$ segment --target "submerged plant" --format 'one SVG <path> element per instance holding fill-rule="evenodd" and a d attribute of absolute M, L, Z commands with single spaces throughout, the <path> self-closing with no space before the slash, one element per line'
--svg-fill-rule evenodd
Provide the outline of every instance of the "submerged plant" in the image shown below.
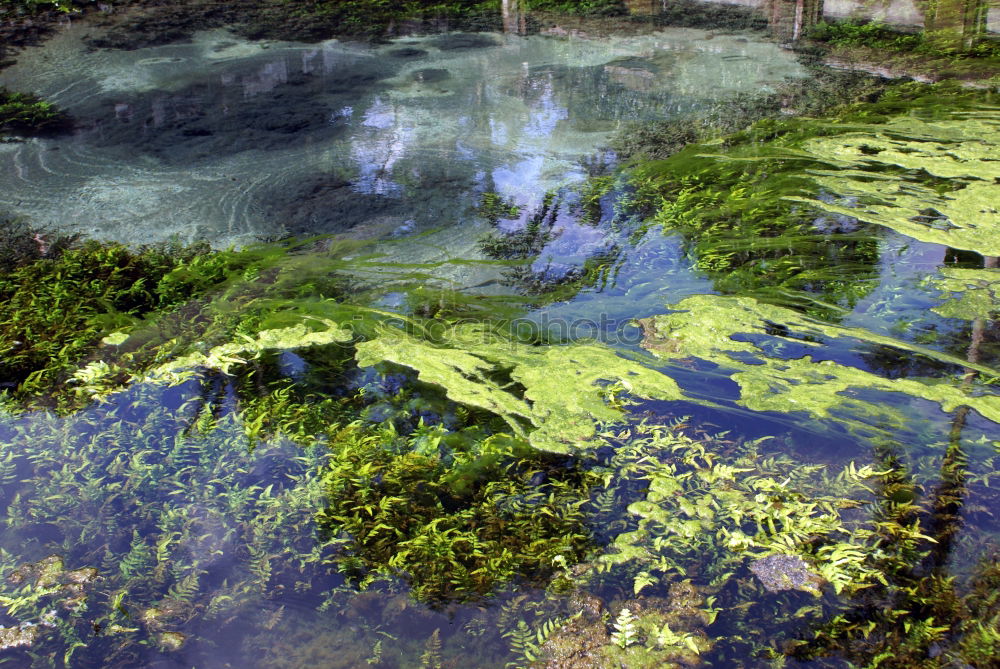
<path fill-rule="evenodd" d="M 640 322 L 644 330 L 643 347 L 665 358 L 680 359 L 690 356 L 717 363 L 735 371 L 731 377 L 741 388 L 740 404 L 755 410 L 804 411 L 819 417 L 829 416 L 832 410 L 851 406 L 860 417 L 869 414 L 900 423 L 902 419 L 890 408 L 852 399 L 852 389 L 874 389 L 901 393 L 935 402 L 946 412 L 964 404 L 972 407 L 991 420 L 1000 420 L 1000 397 L 992 394 L 974 394 L 946 379 L 888 379 L 862 369 L 837 363 L 832 360 L 814 360 L 809 353 L 818 349 L 820 342 L 850 338 L 926 356 L 952 365 L 956 368 L 970 368 L 993 375 L 994 369 L 978 363 L 856 328 L 831 325 L 786 308 L 762 304 L 750 298 L 707 296 L 693 296 L 673 305 L 674 313 L 650 317 Z"/>
<path fill-rule="evenodd" d="M 0 87 L 0 138 L 6 132 L 27 135 L 65 128 L 69 122 L 67 115 L 50 103 L 30 94 L 13 92 Z"/>
<path fill-rule="evenodd" d="M 329 494 L 329 505 L 317 519 L 341 554 L 334 560 L 343 571 L 366 584 L 381 575 L 397 574 L 409 582 L 417 598 L 432 602 L 483 597 L 518 577 L 538 581 L 551 572 L 554 558 L 579 559 L 589 543 L 581 509 L 592 477 L 561 468 L 559 461 L 536 454 L 523 441 L 500 434 L 484 438 L 472 431 L 449 434 L 441 428 L 422 431 L 406 440 L 391 432 L 366 436 L 353 424 L 334 436 L 337 446 L 322 477 Z"/>
<path fill-rule="evenodd" d="M 977 112 L 959 112 L 950 118 L 925 120 L 911 116 L 900 117 L 832 137 L 805 142 L 802 149 L 821 160 L 837 166 L 838 170 L 815 171 L 813 178 L 819 186 L 840 198 L 813 200 L 812 205 L 831 213 L 850 216 L 887 227 L 915 239 L 978 252 L 988 256 L 1000 256 L 1000 244 L 996 241 L 1000 223 L 1000 184 L 1000 169 L 993 158 L 1000 147 L 1000 110 L 985 108 Z"/>

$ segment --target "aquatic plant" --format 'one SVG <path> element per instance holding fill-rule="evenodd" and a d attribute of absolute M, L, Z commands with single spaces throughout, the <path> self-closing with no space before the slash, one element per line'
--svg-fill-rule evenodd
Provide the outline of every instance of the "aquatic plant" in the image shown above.
<path fill-rule="evenodd" d="M 740 403 L 754 410 L 804 411 L 816 416 L 829 416 L 831 410 L 851 406 L 858 416 L 872 415 L 900 426 L 902 420 L 890 407 L 852 399 L 851 388 L 903 393 L 938 403 L 945 412 L 966 404 L 992 420 L 1000 420 L 1000 397 L 992 394 L 973 394 L 945 379 L 888 379 L 859 368 L 846 366 L 830 360 L 815 360 L 808 354 L 823 342 L 848 338 L 921 355 L 950 364 L 959 369 L 971 368 L 992 376 L 996 370 L 978 363 L 856 328 L 845 328 L 809 318 L 787 308 L 763 304 L 749 298 L 694 296 L 673 305 L 674 312 L 639 321 L 645 332 L 644 347 L 662 357 L 676 359 L 691 356 L 720 364 L 725 368 L 735 370 L 731 377 L 740 387 Z"/>
<path fill-rule="evenodd" d="M 314 578 L 321 591 L 325 547 L 314 540 L 312 514 L 323 505 L 324 492 L 318 480 L 308 476 L 326 457 L 322 449 L 305 452 L 272 442 L 251 452 L 238 418 L 232 413 L 212 418 L 214 409 L 198 395 L 169 398 L 171 391 L 140 385 L 117 397 L 114 404 L 61 418 L 40 413 L 1 417 L 0 426 L 7 449 L 29 483 L 13 482 L 6 485 L 2 542 L 18 551 L 1 554 L 4 577 L 0 585 L 5 621 L 40 624 L 34 644 L 4 656 L 7 661 L 46 666 L 42 658 L 54 651 L 67 662 L 108 666 L 117 663 L 138 663 L 157 644 L 169 652 L 185 644 L 184 625 L 196 614 L 225 627 L 243 607 L 267 598 L 281 579 L 307 588 Z M 28 573 L 24 555 L 55 555 L 49 561 L 60 575 L 12 579 L 10 573 Z M 85 585 L 99 577 L 100 588 Z M 75 577 L 87 570 L 87 581 Z"/>
<path fill-rule="evenodd" d="M 707 143 L 691 145 L 663 160 L 644 162 L 631 171 L 632 182 L 638 187 L 637 206 L 647 212 L 646 228 L 659 227 L 666 233 L 681 233 L 693 264 L 712 278 L 718 291 L 728 294 L 756 295 L 774 302 L 804 306 L 830 318 L 837 312 L 819 303 L 847 308 L 865 295 L 871 284 L 863 279 L 872 276 L 877 252 L 875 241 L 846 217 L 822 219 L 819 209 L 793 205 L 788 199 L 817 189 L 802 174 L 802 169 L 819 164 L 812 156 L 789 149 L 805 134 L 830 132 L 810 122 L 763 120 L 743 132 Z"/>
<path fill-rule="evenodd" d="M 1000 217 L 996 204 L 1000 200 L 999 171 L 993 158 L 1000 144 L 1000 110 L 985 108 L 976 113 L 960 112 L 949 118 L 921 119 L 910 116 L 896 118 L 831 137 L 806 141 L 801 148 L 821 160 L 836 166 L 837 170 L 815 170 L 811 176 L 822 189 L 838 197 L 813 200 L 812 205 L 831 213 L 850 216 L 888 227 L 913 238 L 993 256 L 1000 255 L 1000 245 L 996 241 Z"/>
<path fill-rule="evenodd" d="M 608 403 L 608 385 L 617 383 L 634 396 L 670 399 L 681 397 L 679 389 L 673 379 L 620 356 L 604 345 L 582 343 L 536 347 L 518 342 L 478 324 L 457 325 L 446 332 L 443 344 L 427 342 L 395 329 L 386 328 L 375 338 L 357 345 L 357 360 L 362 367 L 389 362 L 416 370 L 421 381 L 441 387 L 450 399 L 465 405 L 483 409 L 503 418 L 515 434 L 526 436 L 534 448 L 555 453 L 570 453 L 594 438 L 599 421 L 612 422 L 621 418 L 622 412 Z"/>
<path fill-rule="evenodd" d="M 589 543 L 580 508 L 587 499 L 580 493 L 589 485 L 586 477 L 532 454 L 525 444 L 502 434 L 484 438 L 474 431 L 449 434 L 441 428 L 426 428 L 403 440 L 391 433 L 357 440 L 353 447 L 337 447 L 322 475 L 329 494 L 329 505 L 317 518 L 330 542 L 339 547 L 335 561 L 341 570 L 364 584 L 386 574 L 399 575 L 409 583 L 419 600 L 438 603 L 486 596 L 515 579 L 543 580 L 551 571 L 555 556 L 578 560 Z M 349 433 L 360 429 L 355 425 L 344 428 Z M 338 444 L 348 441 L 338 436 Z"/>
<path fill-rule="evenodd" d="M 617 435 L 627 444 L 615 458 L 624 463 L 616 474 L 619 491 L 627 490 L 632 476 L 641 480 L 647 493 L 627 508 L 638 521 L 634 528 L 615 537 L 610 550 L 595 561 L 601 572 L 624 566 L 636 577 L 635 593 L 668 583 L 672 574 L 720 587 L 740 574 L 740 567 L 771 555 L 801 557 L 807 565 L 801 579 L 793 579 L 787 584 L 772 585 L 761 575 L 757 578 L 773 591 L 799 589 L 818 595 L 822 586 L 829 585 L 837 593 L 862 589 L 881 577 L 871 563 L 873 531 L 849 524 L 844 511 L 864 504 L 870 490 L 865 482 L 880 475 L 873 466 L 850 467 L 834 476 L 818 476 L 823 467 L 795 466 L 789 459 L 760 457 L 756 444 L 744 444 L 745 456 L 734 457 L 730 452 L 723 464 L 708 446 L 678 433 L 642 426 L 634 434 L 627 432 Z M 786 577 L 794 572 L 786 567 Z"/>
<path fill-rule="evenodd" d="M 80 247 L 60 250 L 39 237 L 35 245 L 46 246 L 46 253 L 0 275 L 0 349 L 4 352 L 0 375 L 4 382 L 26 394 L 48 391 L 68 376 L 87 352 L 96 347 L 102 337 L 148 313 L 164 306 L 156 287 L 158 281 L 175 268 L 178 260 L 166 250 L 132 251 L 120 245 L 101 245 L 90 241 Z"/>
<path fill-rule="evenodd" d="M 0 138 L 5 133 L 28 135 L 65 128 L 69 122 L 68 116 L 51 103 L 43 100 L 34 95 L 9 91 L 5 88 L 0 87 Z"/>

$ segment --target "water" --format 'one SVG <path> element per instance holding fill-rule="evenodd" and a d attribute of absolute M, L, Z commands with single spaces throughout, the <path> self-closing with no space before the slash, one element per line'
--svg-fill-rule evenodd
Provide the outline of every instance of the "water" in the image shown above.
<path fill-rule="evenodd" d="M 693 114 L 733 94 L 767 90 L 804 72 L 787 52 L 757 37 L 681 29 L 612 38 L 549 35 L 449 34 L 406 37 L 375 46 L 333 41 L 315 45 L 245 42 L 223 31 L 200 33 L 189 43 L 123 52 L 85 49 L 75 26 L 2 73 L 0 84 L 34 91 L 68 110 L 80 124 L 71 136 L 0 144 L 0 208 L 56 230 L 136 244 L 206 239 L 219 248 L 264 239 L 321 234 L 376 242 L 386 264 L 481 258 L 480 241 L 494 230 L 480 208 L 486 192 L 518 210 L 497 222 L 499 231 L 518 232 L 543 211 L 552 233 L 531 255 L 528 273 L 511 282 L 507 265 L 453 264 L 427 270 L 459 286 L 506 294 L 536 279 L 565 280 L 597 257 L 606 258 L 604 274 L 555 302 L 521 314 L 555 340 L 597 339 L 677 380 L 687 399 L 637 402 L 630 413 L 654 424 L 687 421 L 694 434 L 727 432 L 717 444 L 729 458 L 748 440 L 772 436 L 764 453 L 829 467 L 885 463 L 886 443 L 907 445 L 896 455 L 929 494 L 948 483 L 945 445 L 960 443 L 969 460 L 968 479 L 989 482 L 996 454 L 997 425 L 975 412 L 944 411 L 938 403 L 874 386 L 846 391 L 851 398 L 895 413 L 866 412 L 848 402 L 822 417 L 803 411 L 754 410 L 741 403 L 733 366 L 694 357 L 652 359 L 643 348 L 644 331 L 634 323 L 691 296 L 727 293 L 725 278 L 706 270 L 684 236 L 643 230 L 622 183 L 601 199 L 597 217 L 585 216 L 577 186 L 615 165 L 606 142 L 624 122 Z M 516 643 L 520 620 L 534 633 L 592 595 L 555 602 L 538 588 L 513 583 L 488 601 L 431 606 L 413 601 L 404 578 L 377 578 L 361 593 L 332 566 L 340 538 L 325 535 L 317 516 L 331 501 L 320 473 L 331 464 L 324 440 L 307 448 L 279 435 L 247 435 L 247 387 L 211 375 L 175 388 L 140 383 L 70 416 L 0 414 L 0 498 L 7 624 L 41 634 L 40 655 L 0 654 L 0 662 L 91 666 L 226 667 L 499 666 L 526 663 Z M 841 336 L 825 335 L 820 350 L 775 331 L 734 336 L 790 363 L 806 355 L 893 379 L 917 374 L 957 380 L 961 368 L 941 357 L 962 348 L 967 328 L 928 311 L 942 296 L 926 279 L 944 266 L 952 251 L 887 232 L 866 230 L 870 259 L 851 246 L 823 245 L 822 271 L 849 263 L 860 298 L 840 303 Z M 956 546 L 942 558 L 950 573 L 967 574 L 996 531 L 996 497 L 990 485 L 970 485 Z M 626 477 L 603 455 L 588 465 L 616 480 L 611 510 L 601 509 L 599 484 L 584 525 L 602 541 L 632 521 L 624 507 L 645 495 L 646 484 Z M 401 411 L 391 397 L 405 379 L 359 371 L 348 383 L 367 390 L 372 418 Z M 592 582 L 613 618 L 635 589 L 631 573 L 622 583 Z M 858 331 L 917 346 L 929 330 L 939 335 L 926 355 L 913 355 L 855 336 Z M 284 374 L 300 380 L 318 363 L 290 351 L 275 361 Z M 405 296 L 388 284 L 374 303 L 382 309 L 406 311 Z M 30 565 L 56 555 L 64 562 L 44 587 Z M 548 495 L 562 465 L 527 477 Z M 781 594 L 789 612 L 814 603 L 810 594 Z M 820 299 L 818 290 L 790 291 L 796 304 Z M 530 503 L 513 494 L 496 502 L 514 510 Z M 722 615 L 735 639 L 741 621 Z M 71 570 L 98 568 L 96 580 Z M 987 345 L 983 363 L 996 364 Z"/>
<path fill-rule="evenodd" d="M 483 191 L 496 191 L 522 205 L 536 205 L 547 191 L 584 179 L 583 159 L 594 157 L 623 121 L 676 116 L 737 92 L 762 90 L 803 72 L 791 55 L 755 38 L 724 36 L 707 39 L 704 31 L 680 29 L 619 39 L 475 34 L 412 37 L 376 47 L 333 41 L 313 45 L 244 42 L 222 31 L 198 34 L 191 43 L 123 52 L 86 50 L 78 39 L 84 28 L 73 28 L 39 51 L 26 53 L 0 80 L 10 88 L 33 90 L 72 113 L 81 126 L 71 138 L 6 145 L 0 149 L 0 206 L 50 227 L 136 243 L 207 238 L 220 247 L 261 238 L 343 232 L 368 239 L 449 226 L 461 227 L 448 233 L 449 246 L 460 253 L 481 233 L 470 215 Z"/>

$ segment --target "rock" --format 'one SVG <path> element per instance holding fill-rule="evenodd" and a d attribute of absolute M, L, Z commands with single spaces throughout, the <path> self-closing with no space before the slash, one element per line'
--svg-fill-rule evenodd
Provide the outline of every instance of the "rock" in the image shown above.
<path fill-rule="evenodd" d="M 571 621 L 552 634 L 542 647 L 542 660 L 533 666 L 545 667 L 547 669 L 593 669 L 611 666 L 603 654 L 603 648 L 610 644 L 610 638 L 605 624 L 599 620 L 590 620 L 584 615 L 578 619 Z"/>
<path fill-rule="evenodd" d="M 11 583 L 18 584 L 30 581 L 39 587 L 45 588 L 50 587 L 59 583 L 64 571 L 64 563 L 62 558 L 56 555 L 52 555 L 35 562 L 19 566 L 8 578 Z"/>
<path fill-rule="evenodd" d="M 819 595 L 819 589 L 825 581 L 818 575 L 810 570 L 810 565 L 798 556 L 777 554 L 769 556 L 756 560 L 750 564 L 749 569 L 758 579 L 768 592 L 778 592 L 786 590 L 801 590 Z"/>
<path fill-rule="evenodd" d="M 175 652 L 181 649 L 185 642 L 187 637 L 185 635 L 178 632 L 164 632 L 157 636 L 158 645 L 164 650 L 170 652 Z"/>
<path fill-rule="evenodd" d="M 448 70 L 435 68 L 419 69 L 412 74 L 415 81 L 422 83 L 430 83 L 439 82 L 447 79 L 451 76 Z"/>
<path fill-rule="evenodd" d="M 0 650 L 4 650 L 12 648 L 31 646 L 37 638 L 39 633 L 39 629 L 38 625 L 22 624 L 15 627 L 4 627 L 0 626 Z"/>

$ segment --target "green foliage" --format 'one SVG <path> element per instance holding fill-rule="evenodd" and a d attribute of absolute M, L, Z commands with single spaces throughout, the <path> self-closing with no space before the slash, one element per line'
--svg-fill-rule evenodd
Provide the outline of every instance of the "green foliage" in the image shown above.
<path fill-rule="evenodd" d="M 521 211 L 518 206 L 504 199 L 500 194 L 493 191 L 487 191 L 482 194 L 477 212 L 484 218 L 494 226 L 502 219 L 516 219 Z"/>
<path fill-rule="evenodd" d="M 869 46 L 874 48 L 896 50 L 912 50 L 919 47 L 923 42 L 921 35 L 917 33 L 907 33 L 896 30 L 879 21 L 861 22 L 863 21 L 848 21 L 839 22 L 821 22 L 814 26 L 809 34 L 811 38 L 840 46 Z"/>
<path fill-rule="evenodd" d="M 526 8 L 531 10 L 560 12 L 569 14 L 599 16 L 617 16 L 627 14 L 627 9 L 622 0 L 525 0 Z"/>
<path fill-rule="evenodd" d="M 623 649 L 635 644 L 637 641 L 636 617 L 627 607 L 623 607 L 613 624 L 614 632 L 611 636 L 611 642 Z"/>
<path fill-rule="evenodd" d="M 878 20 L 867 22 L 848 20 L 839 22 L 820 22 L 808 33 L 810 38 L 836 46 L 845 47 L 866 47 L 880 51 L 899 52 L 910 52 L 930 57 L 955 56 L 955 51 L 943 50 L 936 40 L 928 38 L 924 32 L 904 32 L 893 28 Z M 972 47 L 957 54 L 967 58 L 1000 58 L 1000 43 L 988 40 L 977 40 Z"/>
<path fill-rule="evenodd" d="M 50 103 L 42 100 L 36 96 L 23 93 L 12 92 L 0 87 L 0 137 L 5 131 L 20 134 L 32 134 L 61 128 L 66 126 L 68 122 L 66 115 Z"/>
<path fill-rule="evenodd" d="M 822 477 L 822 467 L 796 466 L 787 458 L 763 458 L 750 444 L 742 456 L 726 458 L 725 464 L 704 444 L 660 428 L 641 428 L 638 434 L 618 435 L 628 439 L 628 449 L 620 456 L 628 460 L 610 485 L 627 486 L 630 481 L 640 480 L 647 490 L 643 498 L 628 505 L 628 512 L 639 520 L 632 530 L 616 535 L 610 551 L 596 560 L 601 570 L 610 570 L 620 566 L 637 573 L 689 577 L 719 587 L 740 576 L 740 568 L 754 558 L 775 555 L 801 556 L 816 573 L 804 581 L 801 588 L 819 595 L 817 584 L 829 583 L 836 592 L 853 591 L 868 587 L 882 577 L 872 561 L 879 542 L 873 530 L 852 522 L 846 511 L 863 504 L 870 491 L 865 482 L 880 474 L 871 467 L 856 468 L 852 465 L 835 477 Z"/>
<path fill-rule="evenodd" d="M 341 569 L 367 584 L 379 575 L 396 574 L 408 581 L 416 597 L 431 602 L 483 597 L 518 576 L 536 581 L 551 573 L 554 558 L 578 559 L 590 542 L 581 509 L 589 479 L 559 466 L 559 462 L 532 452 L 524 442 L 501 434 L 483 438 L 474 430 L 449 434 L 440 429 L 425 429 L 424 435 L 434 435 L 430 442 L 419 432 L 407 441 L 390 432 L 367 434 L 355 423 L 332 434 L 333 451 L 322 477 L 329 495 L 329 505 L 318 518 L 325 534 L 342 549 L 336 560 Z M 532 479 L 546 480 L 545 485 L 533 486 Z"/>
<path fill-rule="evenodd" d="M 89 242 L 80 247 L 66 250 L 54 258 L 40 258 L 0 275 L 0 348 L 3 352 L 0 374 L 4 381 L 20 385 L 20 391 L 27 393 L 46 391 L 62 380 L 87 352 L 93 349 L 101 337 L 164 305 L 157 291 L 157 282 L 175 267 L 177 261 L 165 250 L 132 251 L 120 245 L 105 245 Z"/>
<path fill-rule="evenodd" d="M 420 659 L 421 663 L 421 669 L 442 669 L 440 629 L 437 627 L 428 639 L 425 645 L 425 649 Z"/>
<path fill-rule="evenodd" d="M 643 163 L 631 173 L 640 191 L 640 204 L 651 212 L 646 225 L 662 227 L 664 233 L 680 233 L 695 267 L 711 277 L 719 292 L 764 296 L 773 301 L 807 304 L 818 301 L 849 308 L 872 287 L 864 278 L 873 277 L 877 248 L 873 239 L 836 220 L 820 221 L 817 209 L 793 205 L 787 199 L 816 189 L 802 174 L 803 168 L 820 163 L 793 148 L 798 137 L 815 129 L 814 125 L 790 121 L 761 121 L 744 133 L 723 140 L 689 146 L 666 159 Z M 824 235 L 818 221 L 833 229 Z"/>
<path fill-rule="evenodd" d="M 322 563 L 330 548 L 316 542 L 313 515 L 325 502 L 320 479 L 310 475 L 325 459 L 322 449 L 302 453 L 274 441 L 249 451 L 240 419 L 232 413 L 217 416 L 211 429 L 191 431 L 195 418 L 212 410 L 197 393 L 188 396 L 180 407 L 168 409 L 174 402 L 162 388 L 142 384 L 117 397 L 114 410 L 85 410 L 65 419 L 42 413 L 0 417 L 7 452 L 14 452 L 25 482 L 14 485 L 14 498 L 3 506 L 2 545 L 18 548 L 18 555 L 0 552 L 0 600 L 7 608 L 1 624 L 42 623 L 31 653 L 69 653 L 84 666 L 141 665 L 151 638 L 169 652 L 185 644 L 180 629 L 196 614 L 218 626 L 260 610 L 261 599 L 273 593 L 276 582 L 295 583 L 301 592 L 325 583 Z M 24 566 L 20 554 L 54 553 L 50 568 Z M 10 658 L 29 666 L 26 654 Z M 62 564 L 85 567 L 71 570 Z"/>
<path fill-rule="evenodd" d="M 290 8 L 293 13 L 327 23 L 337 23 L 337 33 L 352 34 L 378 34 L 394 22 L 422 17 L 445 18 L 460 18 L 488 12 L 495 12 L 499 7 L 498 0 L 405 0 L 401 2 L 391 2 L 387 0 L 312 0 L 290 4 Z"/>
<path fill-rule="evenodd" d="M 659 160 L 667 158 L 692 143 L 707 143 L 748 129 L 752 124 L 765 119 L 781 119 L 789 115 L 804 116 L 829 115 L 846 106 L 860 102 L 870 103 L 879 97 L 888 86 L 884 80 L 861 72 L 837 70 L 820 65 L 806 65 L 809 77 L 778 83 L 774 92 L 738 94 L 714 103 L 692 115 L 664 120 L 630 123 L 613 138 L 613 146 L 620 157 L 629 160 L 645 159 Z"/>

